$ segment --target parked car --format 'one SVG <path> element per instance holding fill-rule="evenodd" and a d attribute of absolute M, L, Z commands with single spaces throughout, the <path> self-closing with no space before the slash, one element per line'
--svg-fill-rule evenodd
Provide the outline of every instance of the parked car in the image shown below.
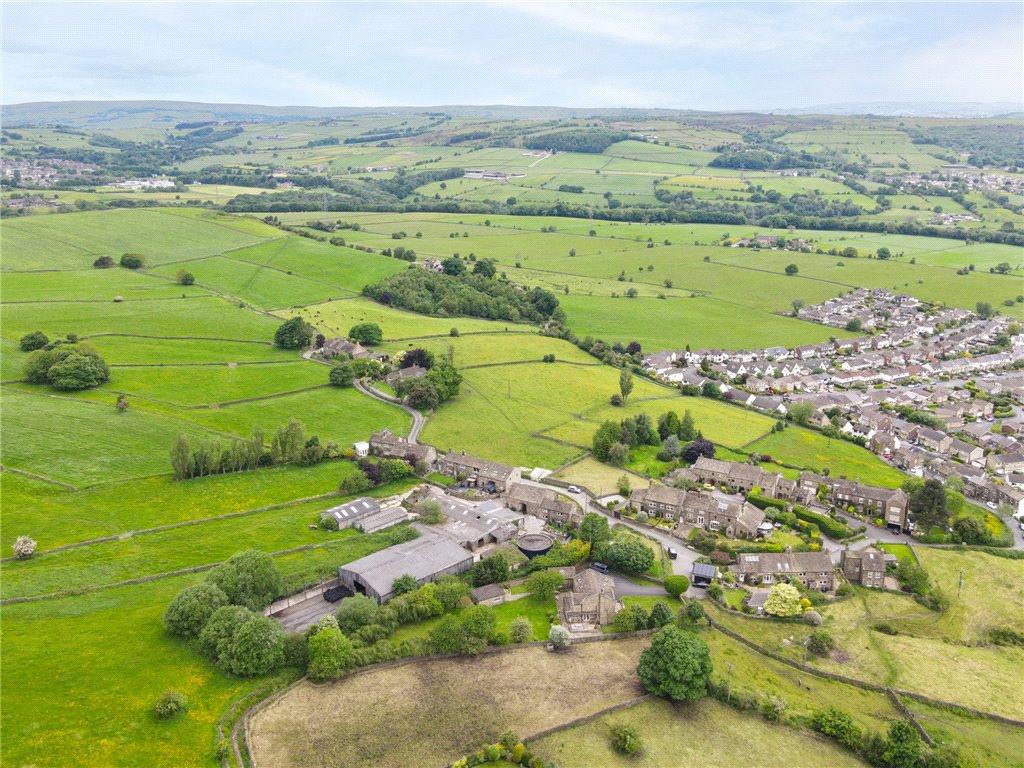
<path fill-rule="evenodd" d="M 678 553 L 674 547 L 668 547 L 667 551 L 670 559 L 674 560 L 678 558 Z"/>
<path fill-rule="evenodd" d="M 997 509 L 997 505 L 993 502 L 986 502 L 986 506 L 990 509 L 992 510 L 996 510 Z"/>
<path fill-rule="evenodd" d="M 594 562 L 591 566 L 594 570 L 600 572 L 598 573 L 607 574 L 609 569 L 607 565 L 603 563 L 598 562 Z"/>
<path fill-rule="evenodd" d="M 577 494 L 581 493 L 581 491 L 577 486 L 573 485 L 569 485 L 566 489 L 569 493 Z"/>

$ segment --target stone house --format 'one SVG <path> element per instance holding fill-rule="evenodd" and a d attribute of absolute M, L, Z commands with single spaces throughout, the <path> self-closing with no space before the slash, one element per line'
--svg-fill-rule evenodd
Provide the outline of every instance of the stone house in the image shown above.
<path fill-rule="evenodd" d="M 422 462 L 430 466 L 436 461 L 437 455 L 436 451 L 432 446 L 416 443 L 412 443 L 405 438 L 395 434 L 387 429 L 383 429 L 379 432 L 371 435 L 369 442 L 369 452 L 376 456 L 407 460 L 411 459 L 415 462 Z"/>
<path fill-rule="evenodd" d="M 520 478 L 519 470 L 513 467 L 467 454 L 463 452 L 449 451 L 438 459 L 439 471 L 450 476 L 467 480 L 469 484 L 492 493 L 504 493 L 510 483 Z"/>
<path fill-rule="evenodd" d="M 850 583 L 858 583 L 868 587 L 883 588 L 885 575 L 885 558 L 884 553 L 870 546 L 859 549 L 847 548 L 843 550 L 841 557 L 841 565 L 844 576 Z"/>
<path fill-rule="evenodd" d="M 616 598 L 613 578 L 592 569 L 587 569 L 573 576 L 571 591 L 561 593 L 557 595 L 558 613 L 563 625 L 582 624 L 606 625 L 611 623 L 622 606 Z"/>
<path fill-rule="evenodd" d="M 796 580 L 809 589 L 833 590 L 835 583 L 832 560 L 826 552 L 787 552 L 783 553 L 739 553 L 735 571 L 740 578 L 750 584 L 771 584 Z"/>
<path fill-rule="evenodd" d="M 558 496 L 554 491 L 536 486 L 512 482 L 505 491 L 505 506 L 520 513 L 532 515 L 563 527 L 577 527 L 582 520 L 582 512 L 577 505 Z"/>

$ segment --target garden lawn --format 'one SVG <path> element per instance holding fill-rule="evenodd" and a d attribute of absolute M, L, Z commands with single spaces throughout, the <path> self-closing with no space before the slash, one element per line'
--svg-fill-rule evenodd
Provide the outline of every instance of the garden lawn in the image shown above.
<path fill-rule="evenodd" d="M 822 738 L 797 729 L 768 723 L 754 712 L 741 713 L 710 698 L 695 703 L 675 704 L 659 699 L 652 699 L 628 708 L 604 715 L 591 722 L 560 731 L 532 742 L 528 746 L 533 752 L 566 768 L 582 768 L 628 766 L 659 768 L 666 766 L 711 765 L 723 768 L 745 768 L 751 765 L 751 753 L 771 755 L 772 764 L 784 764 L 793 768 L 817 768 L 824 766 L 865 766 L 855 755 Z M 611 748 L 611 727 L 626 725 L 637 729 L 643 745 L 643 752 L 637 757 L 625 757 Z"/>
<path fill-rule="evenodd" d="M 896 488 L 906 481 L 907 476 L 886 464 L 882 460 L 866 449 L 844 440 L 829 438 L 815 431 L 792 426 L 782 431 L 770 434 L 745 447 L 749 451 L 769 455 L 774 462 L 796 466 L 819 473 L 826 469 L 830 470 L 831 475 L 842 477 L 872 485 Z"/>

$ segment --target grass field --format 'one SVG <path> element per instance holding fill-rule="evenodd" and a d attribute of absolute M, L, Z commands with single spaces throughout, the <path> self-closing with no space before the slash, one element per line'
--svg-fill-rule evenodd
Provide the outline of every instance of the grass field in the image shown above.
<path fill-rule="evenodd" d="M 601 717 L 592 722 L 550 735 L 531 743 L 529 747 L 535 752 L 565 768 L 590 768 L 594 766 L 680 766 L 702 764 L 731 768 L 749 767 L 753 744 L 759 754 L 770 755 L 772 760 L 797 768 L 815 768 L 819 766 L 861 766 L 865 764 L 852 754 L 831 743 L 793 728 L 769 724 L 753 713 L 741 713 L 714 700 L 706 699 L 694 704 L 677 705 L 656 698 Z M 616 725 L 628 725 L 638 730 L 644 746 L 643 754 L 634 758 L 624 757 L 611 748 L 611 728 Z"/>
<path fill-rule="evenodd" d="M 484 655 L 474 659 L 425 661 L 390 669 L 367 671 L 328 685 L 301 684 L 251 718 L 251 749 L 258 763 L 286 768 L 324 761 L 330 765 L 355 766 L 371 761 L 384 768 L 447 763 L 512 727 L 521 738 L 639 695 L 633 667 L 647 640 L 628 640 L 580 645 L 567 654 L 552 654 L 538 647 Z M 359 709 L 360 718 L 337 718 L 336 713 Z M 366 728 L 367 723 L 387 722 L 388 728 Z"/>

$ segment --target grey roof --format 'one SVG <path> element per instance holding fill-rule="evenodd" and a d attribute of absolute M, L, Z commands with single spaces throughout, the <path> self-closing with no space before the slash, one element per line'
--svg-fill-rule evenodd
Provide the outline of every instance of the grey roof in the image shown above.
<path fill-rule="evenodd" d="M 470 594 L 474 602 L 481 602 L 485 600 L 495 599 L 504 595 L 506 589 L 500 584 L 490 584 L 472 589 Z"/>
<path fill-rule="evenodd" d="M 692 575 L 705 577 L 713 579 L 717 577 L 718 571 L 717 567 L 711 564 L 695 562 L 692 569 Z"/>
<path fill-rule="evenodd" d="M 393 506 L 395 507 L 386 508 L 365 517 L 358 521 L 357 526 L 363 533 L 372 533 L 392 526 L 405 521 L 408 517 L 408 513 L 406 509 L 400 506 Z"/>
<path fill-rule="evenodd" d="M 400 543 L 340 567 L 338 572 L 348 572 L 359 576 L 363 582 L 379 595 L 391 594 L 393 582 L 402 575 L 409 574 L 419 580 L 427 579 L 444 570 L 472 560 L 472 554 L 450 539 L 425 529 L 419 529 L 421 534 L 416 540 Z"/>
<path fill-rule="evenodd" d="M 362 497 L 328 509 L 322 514 L 333 516 L 341 526 L 348 525 L 380 510 L 380 506 L 376 500 L 366 497 Z"/>

